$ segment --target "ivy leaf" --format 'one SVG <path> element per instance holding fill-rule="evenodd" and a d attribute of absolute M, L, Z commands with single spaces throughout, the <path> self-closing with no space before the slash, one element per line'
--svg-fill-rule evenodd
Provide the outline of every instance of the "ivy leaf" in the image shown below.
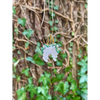
<path fill-rule="evenodd" d="M 45 64 L 39 57 L 38 53 L 37 53 L 33 56 L 33 60 L 34 60 L 36 64 L 41 65 L 45 65 Z"/>
<path fill-rule="evenodd" d="M 17 75 L 13 74 L 13 78 L 16 78 L 16 76 Z"/>
<path fill-rule="evenodd" d="M 53 24 L 53 23 L 54 22 L 50 21 L 48 22 L 51 27 Z"/>
<path fill-rule="evenodd" d="M 77 89 L 77 85 L 75 81 L 74 80 L 71 84 L 70 90 L 71 89 L 74 93 Z"/>
<path fill-rule="evenodd" d="M 32 62 L 30 63 L 35 63 L 35 62 L 32 57 L 27 57 L 26 60 Z"/>
<path fill-rule="evenodd" d="M 80 97 L 76 96 L 78 97 L 73 97 L 73 100 L 80 100 Z"/>
<path fill-rule="evenodd" d="M 26 42 L 25 44 L 25 48 L 28 48 L 29 44 L 29 42 Z"/>
<path fill-rule="evenodd" d="M 57 31 L 58 29 L 58 28 L 54 26 L 53 29 L 53 31 Z"/>
<path fill-rule="evenodd" d="M 72 67 L 70 66 L 65 68 L 65 73 L 70 71 Z"/>
<path fill-rule="evenodd" d="M 16 78 L 17 78 L 17 82 L 19 82 L 21 80 L 20 76 L 17 75 Z"/>
<path fill-rule="evenodd" d="M 85 75 L 82 75 L 79 81 L 80 84 L 84 82 L 87 82 L 87 75 L 83 74 Z"/>
<path fill-rule="evenodd" d="M 41 46 L 40 42 L 37 42 L 37 46 L 40 47 Z"/>
<path fill-rule="evenodd" d="M 51 67 L 53 66 L 52 63 L 48 63 L 48 66 Z"/>
<path fill-rule="evenodd" d="M 72 30 L 72 36 L 74 36 L 74 32 Z"/>
<path fill-rule="evenodd" d="M 82 59 L 81 61 L 77 63 L 77 64 L 81 66 L 85 66 L 86 64 L 85 60 Z"/>
<path fill-rule="evenodd" d="M 14 31 L 18 36 L 18 28 L 15 28 Z"/>
<path fill-rule="evenodd" d="M 57 82 L 58 82 L 63 79 L 64 75 L 65 74 L 57 74 L 56 77 L 52 77 L 52 83 Z"/>
<path fill-rule="evenodd" d="M 57 60 L 56 63 L 57 66 L 63 66 L 63 61 L 61 60 Z"/>
<path fill-rule="evenodd" d="M 54 10 L 58 10 L 58 6 L 56 6 L 58 5 L 54 6 Z"/>
<path fill-rule="evenodd" d="M 26 19 L 24 18 L 21 19 L 20 17 L 18 20 L 18 23 L 22 25 L 24 27 L 25 27 L 26 21 Z"/>
<path fill-rule="evenodd" d="M 44 86 L 49 85 L 50 81 L 51 81 L 50 78 L 50 73 L 46 73 L 46 71 L 44 75 L 42 73 L 41 76 L 39 79 L 39 83 L 42 82 Z"/>
<path fill-rule="evenodd" d="M 61 34 L 57 34 L 57 38 L 60 38 L 61 36 Z"/>
<path fill-rule="evenodd" d="M 16 53 L 20 54 L 22 53 L 18 50 L 18 52 Z"/>
<path fill-rule="evenodd" d="M 10 6 L 9 9 L 9 14 L 16 14 L 16 11 L 14 6 Z"/>
<path fill-rule="evenodd" d="M 71 41 L 70 44 L 71 48 L 73 45 L 73 43 Z"/>
<path fill-rule="evenodd" d="M 26 93 L 24 87 L 20 88 L 22 89 L 18 89 L 16 93 L 17 93 L 18 100 L 27 100 L 26 95 Z"/>
<path fill-rule="evenodd" d="M 82 55 L 78 54 L 78 58 L 81 58 L 81 56 Z"/>
<path fill-rule="evenodd" d="M 33 83 L 33 77 L 29 77 L 28 79 L 28 83 L 31 84 Z"/>
<path fill-rule="evenodd" d="M 54 69 L 53 71 L 56 75 L 57 73 L 57 69 Z"/>
<path fill-rule="evenodd" d="M 60 55 L 63 60 L 68 56 L 66 55 L 68 54 L 64 53 Z"/>
<path fill-rule="evenodd" d="M 29 76 L 29 72 L 30 68 L 25 68 L 27 69 L 23 69 L 21 73 L 24 74 L 26 74 L 24 75 L 28 77 Z"/>
<path fill-rule="evenodd" d="M 87 94 L 81 93 L 81 97 L 85 100 L 87 100 Z"/>
<path fill-rule="evenodd" d="M 58 91 L 64 95 L 69 91 L 69 86 L 68 82 L 65 82 L 65 83 L 61 81 L 61 82 L 58 83 L 60 84 L 53 86 L 55 87 L 54 91 Z"/>
<path fill-rule="evenodd" d="M 46 100 L 44 96 L 39 94 L 38 96 L 37 94 L 36 100 Z"/>
<path fill-rule="evenodd" d="M 30 63 L 34 63 L 40 65 L 44 65 L 45 63 L 39 58 L 39 54 L 37 53 L 32 57 L 34 58 L 30 57 L 27 57 L 26 60 L 32 62 Z"/>
<path fill-rule="evenodd" d="M 31 84 L 27 90 L 29 93 L 30 91 L 30 96 L 32 100 L 33 98 L 36 93 L 36 87 L 34 87 L 33 83 L 32 86 Z"/>
<path fill-rule="evenodd" d="M 42 56 L 42 52 L 40 48 L 37 46 L 35 50 L 35 52 L 36 52 Z"/>
<path fill-rule="evenodd" d="M 47 95 L 49 87 L 48 89 L 48 86 L 43 87 L 45 86 L 42 87 L 37 87 L 37 92 L 38 94 L 42 93 L 45 97 Z"/>
<path fill-rule="evenodd" d="M 67 100 L 71 100 L 73 98 L 73 94 L 68 94 L 67 98 L 66 96 Z"/>
<path fill-rule="evenodd" d="M 57 20 L 54 22 L 58 24 L 59 21 Z"/>
<path fill-rule="evenodd" d="M 62 43 L 61 41 L 57 44 L 61 47 L 62 47 Z"/>
<path fill-rule="evenodd" d="M 32 33 L 34 33 L 34 31 L 30 29 L 28 30 L 23 30 L 25 31 L 21 34 L 26 35 L 27 38 L 29 39 L 30 38 Z"/>
<path fill-rule="evenodd" d="M 71 72 L 67 78 L 67 81 L 71 83 L 73 82 L 73 79 L 72 74 Z"/>
<path fill-rule="evenodd" d="M 17 62 L 17 58 L 15 56 L 13 59 L 13 63 Z"/>

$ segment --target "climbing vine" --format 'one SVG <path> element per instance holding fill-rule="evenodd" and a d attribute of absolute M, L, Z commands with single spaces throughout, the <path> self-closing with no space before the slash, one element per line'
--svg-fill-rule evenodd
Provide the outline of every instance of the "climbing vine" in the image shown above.
<path fill-rule="evenodd" d="M 20 88 L 15 91 L 15 95 L 17 96 L 17 100 L 87 100 L 87 65 L 88 61 L 87 56 L 87 44 L 83 45 L 79 48 L 79 43 L 75 40 L 76 38 L 80 39 L 80 38 L 87 43 L 82 37 L 82 35 L 77 35 L 76 37 L 76 34 L 73 29 L 70 33 L 69 41 L 65 42 L 66 40 L 65 38 L 67 37 L 63 31 L 59 32 L 59 30 L 56 25 L 60 22 L 59 21 L 55 19 L 57 14 L 61 16 L 63 16 L 56 12 L 59 10 L 59 6 L 54 4 L 54 0 L 46 0 L 45 4 L 46 3 L 48 7 L 48 14 L 50 15 L 50 19 L 47 23 L 49 26 L 50 30 L 50 34 L 47 39 L 39 40 L 37 37 L 38 37 L 35 33 L 36 31 L 30 28 L 26 28 L 26 23 L 27 19 L 23 17 L 24 18 L 19 18 L 15 20 L 17 24 L 15 28 L 14 27 L 13 40 L 13 52 L 17 50 L 17 54 L 20 56 L 22 54 L 22 50 L 24 52 L 23 56 L 19 60 L 18 58 L 14 56 L 13 59 L 13 77 L 14 83 L 16 80 L 18 84 L 20 82 L 24 83 L 20 86 Z M 35 78 L 36 79 L 32 72 L 31 71 L 31 67 L 28 65 L 31 64 L 44 72 L 42 72 L 37 80 L 37 84 L 36 86 L 33 82 Z M 77 79 L 74 78 L 73 73 L 75 66 L 73 63 L 74 59 L 73 56 L 77 56 L 77 62 L 74 63 L 76 63 L 78 68 L 77 73 Z M 34 53 L 32 56 L 29 50 L 29 48 L 34 45 L 35 45 L 35 48 Z M 13 6 L 13 18 L 17 13 L 16 8 L 17 7 Z M 77 49 L 78 53 L 74 55 L 73 50 L 75 46 L 75 44 L 77 45 Z M 26 67 L 22 68 L 19 72 L 17 69 L 22 66 L 21 63 L 24 62 Z M 39 41 L 35 42 L 31 40 L 31 39 L 32 35 L 36 37 L 37 39 Z M 55 47 L 55 51 L 56 52 L 52 53 L 49 50 L 53 48 L 54 45 Z M 25 46 L 19 46 L 19 42 L 23 42 Z M 82 50 L 86 52 L 84 54 L 81 49 L 83 47 L 85 48 Z M 46 49 L 46 53 L 44 53 L 44 48 L 49 48 L 47 49 Z M 50 70 L 41 69 L 45 67 Z M 85 3 L 85 8 L 87 8 L 87 3 Z M 20 34 L 24 38 L 19 38 Z M 52 31 L 53 33 L 51 38 L 51 35 Z M 49 56 L 48 58 L 47 56 L 47 52 Z M 24 78 L 25 76 L 25 80 L 21 80 Z M 71 23 L 72 27 L 73 26 L 72 24 L 74 23 Z M 44 41 L 46 42 L 44 44 L 43 40 Z"/>

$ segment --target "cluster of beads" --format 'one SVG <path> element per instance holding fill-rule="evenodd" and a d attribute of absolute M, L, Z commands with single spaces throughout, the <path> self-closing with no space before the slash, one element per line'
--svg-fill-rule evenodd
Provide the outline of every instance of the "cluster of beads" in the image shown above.
<path fill-rule="evenodd" d="M 50 54 L 55 62 L 56 60 L 56 59 L 58 56 L 58 54 L 60 50 L 59 46 L 55 43 L 54 44 L 48 45 L 44 44 L 41 50 L 43 51 L 43 60 L 46 62 L 48 62 L 49 58 Z"/>

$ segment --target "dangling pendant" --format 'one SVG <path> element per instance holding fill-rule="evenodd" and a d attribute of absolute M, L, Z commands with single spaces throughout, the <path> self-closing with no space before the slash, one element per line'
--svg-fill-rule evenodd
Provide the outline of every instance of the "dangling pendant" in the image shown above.
<path fill-rule="evenodd" d="M 49 55 L 50 57 L 50 54 L 55 62 L 58 56 L 58 54 L 60 50 L 59 45 L 58 46 L 55 42 L 54 44 L 54 39 L 52 35 L 53 34 L 49 34 L 47 41 L 47 43 L 43 45 L 42 49 L 41 49 L 43 53 L 43 59 L 45 62 L 49 62 Z"/>

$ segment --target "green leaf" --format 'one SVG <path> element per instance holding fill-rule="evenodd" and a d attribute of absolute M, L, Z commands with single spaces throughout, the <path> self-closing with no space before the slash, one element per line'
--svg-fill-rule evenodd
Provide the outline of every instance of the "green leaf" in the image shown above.
<path fill-rule="evenodd" d="M 28 84 L 33 84 L 33 77 L 29 77 L 31 78 L 28 78 Z"/>
<path fill-rule="evenodd" d="M 26 60 L 32 62 L 30 63 L 35 63 L 35 62 L 32 57 L 27 57 Z"/>
<path fill-rule="evenodd" d="M 62 59 L 65 59 L 67 56 L 67 54 L 65 53 L 63 53 L 60 55 Z"/>
<path fill-rule="evenodd" d="M 60 38 L 61 36 L 61 34 L 57 34 L 57 38 Z"/>
<path fill-rule="evenodd" d="M 53 66 L 52 63 L 48 63 L 48 66 L 51 67 Z"/>
<path fill-rule="evenodd" d="M 41 76 L 39 79 L 39 83 L 42 82 L 44 86 L 50 85 L 49 84 L 51 80 L 50 77 L 50 73 L 46 73 L 46 71 L 44 75 L 42 73 Z"/>
<path fill-rule="evenodd" d="M 23 30 L 25 31 L 21 34 L 26 35 L 27 38 L 29 39 L 31 36 L 32 33 L 33 35 L 34 31 L 30 29 L 28 30 Z"/>
<path fill-rule="evenodd" d="M 58 42 L 57 38 L 54 38 L 54 41 L 55 43 Z"/>
<path fill-rule="evenodd" d="M 16 78 L 16 76 L 17 75 L 13 74 L 13 78 Z"/>
<path fill-rule="evenodd" d="M 25 48 L 28 48 L 29 44 L 29 42 L 26 42 L 25 44 Z"/>
<path fill-rule="evenodd" d="M 63 61 L 61 60 L 57 60 L 56 63 L 57 66 L 63 66 Z"/>
<path fill-rule="evenodd" d="M 17 81 L 18 83 L 21 79 L 20 76 L 17 75 L 16 78 L 17 76 Z"/>
<path fill-rule="evenodd" d="M 40 48 L 37 46 L 35 50 L 35 52 L 36 52 L 42 56 L 42 52 Z"/>
<path fill-rule="evenodd" d="M 57 44 L 62 47 L 62 43 L 61 41 Z"/>
<path fill-rule="evenodd" d="M 17 62 L 17 58 L 15 56 L 13 59 L 13 63 Z"/>
<path fill-rule="evenodd" d="M 35 54 L 34 54 L 33 58 L 31 57 L 27 57 L 26 60 L 32 62 L 30 63 L 34 63 L 40 65 L 44 65 L 45 63 L 39 58 L 39 54 L 37 53 Z"/>
<path fill-rule="evenodd" d="M 53 24 L 53 23 L 54 22 L 50 21 L 48 22 L 51 27 Z"/>
<path fill-rule="evenodd" d="M 19 50 L 18 51 L 18 52 L 16 53 L 21 54 Z"/>
<path fill-rule="evenodd" d="M 70 66 L 65 68 L 65 72 L 69 72 L 70 71 L 72 67 Z"/>
<path fill-rule="evenodd" d="M 71 89 L 74 93 L 77 89 L 77 85 L 76 81 L 73 81 L 71 84 L 70 90 Z"/>
<path fill-rule="evenodd" d="M 58 29 L 58 28 L 54 26 L 53 29 L 53 31 L 57 31 Z"/>
<path fill-rule="evenodd" d="M 30 68 L 25 68 L 27 69 L 23 69 L 21 73 L 24 74 L 26 74 L 24 75 L 28 77 L 29 76 L 29 72 Z"/>
<path fill-rule="evenodd" d="M 15 28 L 14 31 L 16 34 L 17 36 L 18 34 L 18 28 Z"/>
<path fill-rule="evenodd" d="M 83 50 L 79 49 L 79 52 L 82 53 L 82 51 Z"/>
<path fill-rule="evenodd" d="M 34 62 L 39 65 L 45 65 L 45 64 L 39 57 L 38 53 L 36 53 L 33 57 Z"/>
<path fill-rule="evenodd" d="M 27 100 L 26 95 L 26 93 L 23 87 L 20 89 L 18 89 L 16 93 L 17 93 L 17 95 L 18 99 L 16 100 Z"/>
<path fill-rule="evenodd" d="M 34 96 L 37 92 L 36 91 L 36 87 L 34 87 L 33 83 L 32 86 L 31 84 L 27 90 L 29 93 L 30 91 L 30 96 L 32 100 Z"/>
<path fill-rule="evenodd" d="M 64 95 L 69 91 L 69 86 L 68 82 L 65 82 L 65 83 L 61 81 L 61 82 L 58 83 L 60 84 L 53 86 L 55 87 L 54 91 L 58 91 Z"/>
<path fill-rule="evenodd" d="M 87 82 L 87 75 L 83 74 L 85 75 L 82 75 L 79 81 L 80 84 L 84 82 Z"/>
<path fill-rule="evenodd" d="M 78 97 L 73 97 L 73 100 L 80 100 L 80 97 L 76 96 Z"/>
<path fill-rule="evenodd" d="M 72 30 L 72 36 L 74 36 L 74 32 Z"/>
<path fill-rule="evenodd" d="M 16 11 L 14 6 L 10 6 L 9 9 L 9 14 L 16 14 Z"/>
<path fill-rule="evenodd" d="M 40 42 L 37 42 L 37 46 L 40 47 L 41 46 Z"/>
<path fill-rule="evenodd" d="M 68 48 L 69 51 L 72 51 L 72 48 Z"/>
<path fill-rule="evenodd" d="M 42 93 L 45 97 L 47 95 L 49 87 L 48 89 L 48 86 L 44 86 L 46 87 L 43 86 L 41 87 L 37 87 L 37 92 L 38 94 Z"/>
<path fill-rule="evenodd" d="M 18 23 L 22 25 L 24 27 L 25 27 L 26 21 L 26 19 L 24 18 L 21 19 L 20 17 L 18 20 Z"/>
<path fill-rule="evenodd" d="M 44 96 L 42 95 L 37 95 L 36 100 L 46 100 Z"/>
<path fill-rule="evenodd" d="M 58 5 L 54 6 L 54 10 L 58 10 L 58 6 L 56 6 Z"/>
<path fill-rule="evenodd" d="M 57 69 L 54 69 L 53 71 L 56 75 L 57 73 Z"/>
<path fill-rule="evenodd" d="M 73 45 L 73 43 L 71 41 L 70 44 L 71 48 Z"/>
<path fill-rule="evenodd" d="M 87 4 L 85 4 L 85 8 L 87 8 Z"/>
<path fill-rule="evenodd" d="M 78 54 L 78 58 L 81 58 L 81 56 L 82 55 Z"/>
<path fill-rule="evenodd" d="M 52 77 L 52 83 L 61 81 L 63 79 L 64 75 L 65 74 L 57 74 L 56 77 Z"/>
<path fill-rule="evenodd" d="M 58 24 L 59 21 L 58 20 L 54 20 L 56 21 L 54 22 Z"/>
<path fill-rule="evenodd" d="M 71 83 L 73 82 L 73 79 L 71 71 L 68 77 L 67 76 L 67 81 Z"/>

